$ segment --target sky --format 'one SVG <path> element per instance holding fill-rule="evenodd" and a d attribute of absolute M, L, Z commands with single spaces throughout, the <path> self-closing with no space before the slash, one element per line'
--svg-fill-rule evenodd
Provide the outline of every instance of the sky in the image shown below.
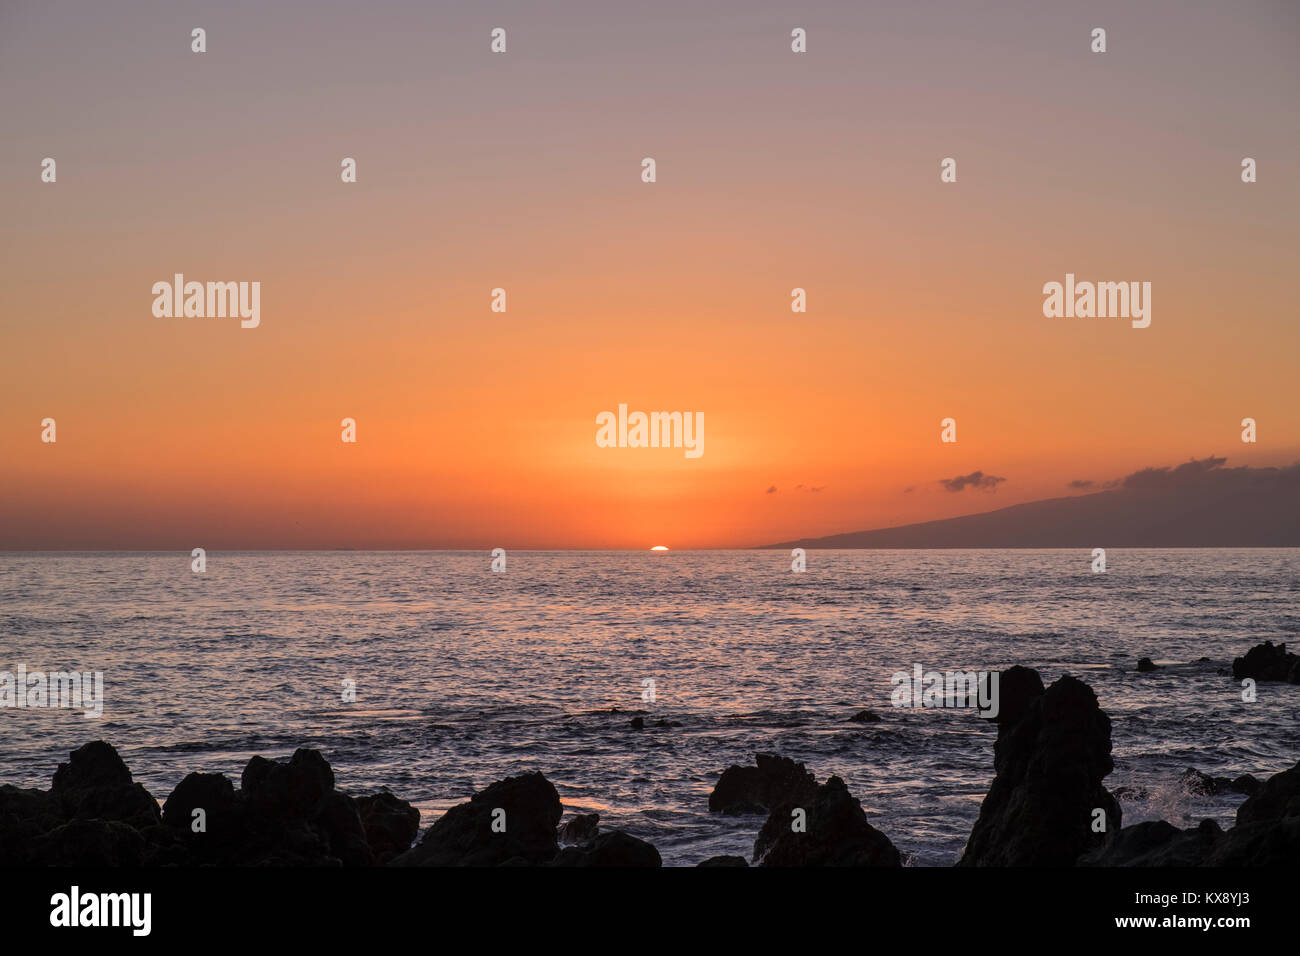
<path fill-rule="evenodd" d="M 942 518 L 1070 493 L 1144 469 L 1219 454 L 1232 466 L 1284 465 L 1300 459 L 1295 276 L 1300 188 L 1300 6 L 1290 2 L 1064 3 L 358 3 L 0 2 L 0 549 L 736 547 Z M 260 326 L 219 317 L 155 317 L 152 286 L 181 272 L 191 281 L 260 281 Z M 596 415 L 618 409 L 704 413 L 704 450 L 597 447 Z M 1151 282 L 1151 320 L 1044 317 L 1044 283 L 1080 280 Z M 1242 157 L 1256 159 L 1258 182 L 1241 182 Z M 1241 442 L 1242 418 L 1257 420 L 1258 442 Z M 506 29 L 507 52 L 490 52 L 492 28 Z M 340 181 L 342 158 L 357 160 L 357 182 Z M 956 419 L 957 442 L 940 442 L 941 420 Z M 807 30 L 807 53 L 790 51 L 793 28 Z M 956 159 L 957 182 L 939 181 L 943 158 Z M 342 418 L 356 419 L 357 442 L 340 441 Z M 207 52 L 191 52 L 192 28 L 206 29 Z M 1095 26 L 1107 30 L 1107 52 L 1090 51 Z M 57 182 L 41 182 L 43 158 L 56 159 Z M 791 312 L 793 288 L 806 289 L 807 312 Z M 492 289 L 506 289 L 507 311 L 491 312 Z M 656 182 L 642 182 L 642 158 L 656 159 Z M 42 442 L 43 419 L 56 419 L 57 441 Z"/>

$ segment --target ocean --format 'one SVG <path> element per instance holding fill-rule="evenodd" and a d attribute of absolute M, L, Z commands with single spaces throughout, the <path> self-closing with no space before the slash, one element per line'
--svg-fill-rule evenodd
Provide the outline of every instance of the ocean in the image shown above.
<path fill-rule="evenodd" d="M 1231 660 L 1265 639 L 1288 642 L 1300 629 L 1300 549 L 1268 550 L 1109 550 L 1106 573 L 1093 573 L 1088 551 L 810 551 L 806 573 L 792 573 L 788 551 L 509 552 L 505 572 L 492 572 L 488 552 L 209 552 L 205 573 L 193 573 L 189 553 L 0 553 L 0 669 L 103 671 L 105 703 L 99 719 L 68 709 L 0 708 L 0 783 L 46 789 L 57 764 L 89 739 L 106 738 L 159 801 L 191 770 L 239 775 L 250 755 L 285 758 L 297 747 L 318 747 L 334 767 L 338 787 L 356 796 L 387 788 L 421 808 L 423 825 L 495 780 L 525 771 L 544 771 L 569 812 L 599 812 L 602 828 L 621 828 L 656 845 L 668 865 L 691 865 L 717 853 L 750 856 L 762 817 L 710 815 L 707 798 L 722 769 L 765 750 L 803 761 L 819 780 L 838 774 L 912 866 L 947 866 L 958 860 L 993 774 L 994 727 L 969 709 L 906 709 L 891 705 L 897 671 L 997 670 L 1017 663 L 1039 669 L 1046 684 L 1067 672 L 1092 685 L 1111 720 L 1116 768 L 1105 784 L 1130 788 L 1121 799 L 1125 825 L 1154 817 L 1189 826 L 1208 816 L 1228 825 L 1242 796 L 1189 794 L 1177 778 L 1187 766 L 1218 776 L 1272 775 L 1300 760 L 1300 687 L 1263 683 L 1250 704 L 1230 675 Z M 1163 666 L 1149 675 L 1134 670 L 1143 655 Z M 861 708 L 881 716 L 875 724 L 849 720 Z M 344 700 L 345 681 L 355 681 L 355 701 Z"/>

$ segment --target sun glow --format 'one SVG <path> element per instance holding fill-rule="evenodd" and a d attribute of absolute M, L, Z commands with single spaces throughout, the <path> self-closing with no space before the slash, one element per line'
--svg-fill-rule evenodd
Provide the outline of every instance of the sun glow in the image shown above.
<path fill-rule="evenodd" d="M 661 552 L 665 552 L 671 550 L 666 546 L 658 545 L 649 549 L 652 551 Z"/>

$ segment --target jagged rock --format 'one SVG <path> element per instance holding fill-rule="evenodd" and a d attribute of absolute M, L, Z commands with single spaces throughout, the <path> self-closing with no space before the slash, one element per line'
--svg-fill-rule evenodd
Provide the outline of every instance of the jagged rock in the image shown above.
<path fill-rule="evenodd" d="M 242 771 L 239 791 L 221 774 L 192 773 L 182 780 L 164 806 L 164 822 L 173 842 L 156 840 L 161 863 L 176 861 L 227 866 L 250 865 L 273 866 L 368 866 L 374 861 L 353 799 L 333 789 L 334 776 L 331 766 L 317 750 L 298 749 L 287 762 L 253 756 Z M 205 829 L 195 833 L 193 826 L 195 808 L 205 810 Z"/>
<path fill-rule="evenodd" d="M 563 812 L 555 787 L 539 772 L 506 778 L 475 794 L 470 801 L 451 808 L 429 828 L 417 846 L 393 860 L 393 866 L 495 866 L 517 858 L 534 865 L 550 862 L 558 853 L 556 829 Z M 494 832 L 493 823 L 496 809 L 505 810 L 505 832 Z"/>
<path fill-rule="evenodd" d="M 158 866 L 179 865 L 368 866 L 409 849 L 418 832 L 419 811 L 390 794 L 379 794 L 361 803 L 334 789 L 333 768 L 317 750 L 300 749 L 285 763 L 254 756 L 244 769 L 239 790 L 222 774 L 192 773 L 185 777 L 168 798 L 162 811 L 144 788 L 132 781 L 129 770 L 111 745 L 96 740 L 73 752 L 55 774 L 51 792 L 0 787 L 0 861 L 17 865 Z M 195 833 L 193 811 L 202 808 L 204 828 Z"/>
<path fill-rule="evenodd" d="M 1105 835 L 1093 832 L 1094 810 L 1104 811 L 1107 831 L 1118 831 L 1122 821 L 1120 805 L 1101 783 L 1113 768 L 1109 721 L 1088 684 L 1064 675 L 1039 695 L 1032 694 L 1035 686 L 1042 687 L 1036 672 L 1013 667 L 1000 678 L 999 734 L 995 747 L 995 774 L 959 866 L 1070 866 L 1083 852 L 1102 843 Z"/>
<path fill-rule="evenodd" d="M 1000 729 L 999 736 L 1002 728 L 1013 726 L 1022 718 L 1033 702 L 1044 694 L 1044 686 L 1040 676 L 1036 670 L 1019 665 L 1015 665 L 999 673 L 998 690 L 998 711 L 994 721 Z"/>
<path fill-rule="evenodd" d="M 241 790 L 253 812 L 277 819 L 306 818 L 314 814 L 334 785 L 334 774 L 329 764 L 316 749 L 299 748 L 287 763 L 268 760 L 260 756 L 251 757 L 241 776 Z"/>
<path fill-rule="evenodd" d="M 157 802 L 142 785 L 133 782 L 130 771 L 112 746 L 101 740 L 95 740 L 70 753 L 69 762 L 60 764 L 54 776 L 50 793 L 61 805 L 64 815 L 70 819 L 96 819 L 122 822 L 139 828 L 159 823 L 161 816 Z"/>
<path fill-rule="evenodd" d="M 577 814 L 562 825 L 557 835 L 559 843 L 570 844 L 580 844 L 587 843 L 596 838 L 598 831 L 599 813 Z"/>
<path fill-rule="evenodd" d="M 110 867 L 139 867 L 145 863 L 148 850 L 147 844 L 139 830 L 127 823 L 116 820 L 78 818 L 57 827 L 36 839 L 32 856 L 43 866 Z"/>
<path fill-rule="evenodd" d="M 369 846 L 375 858 L 375 862 L 381 864 L 410 849 L 419 833 L 420 810 L 386 790 L 376 794 L 357 798 L 356 804 Z"/>
<path fill-rule="evenodd" d="M 883 719 L 877 714 L 870 710 L 860 710 L 849 718 L 850 722 L 871 723 L 879 722 Z"/>
<path fill-rule="evenodd" d="M 1086 852 L 1077 863 L 1082 866 L 1195 866 L 1200 864 L 1223 835 L 1222 829 L 1214 821 L 1206 819 L 1198 827 L 1182 830 L 1164 821 L 1148 821 L 1121 829 L 1111 840 Z"/>
<path fill-rule="evenodd" d="M 1150 672 L 1158 669 L 1158 666 L 1148 657 L 1142 657 L 1137 664 L 1137 672 Z"/>
<path fill-rule="evenodd" d="M 193 772 L 187 775 L 165 801 L 162 812 L 163 823 L 172 827 L 192 831 L 195 808 L 204 810 L 208 832 L 218 832 L 228 828 L 235 812 L 236 797 L 233 784 L 225 775 Z"/>
<path fill-rule="evenodd" d="M 48 792 L 34 789 L 23 789 L 6 785 L 0 787 L 0 859 L 4 865 L 17 866 L 41 865 L 34 852 L 37 838 L 63 824 L 65 819 L 61 803 Z"/>
<path fill-rule="evenodd" d="M 1259 792 L 1263 784 L 1259 779 L 1250 774 L 1243 774 L 1231 780 L 1230 789 L 1234 792 L 1240 793 L 1252 796 Z"/>
<path fill-rule="evenodd" d="M 1292 768 L 1271 777 L 1260 786 L 1255 794 L 1242 803 L 1237 811 L 1236 819 L 1237 825 L 1279 821 L 1284 818 L 1300 816 L 1300 761 Z"/>
<path fill-rule="evenodd" d="M 1080 865 L 1103 866 L 1210 866 L 1217 867 L 1296 866 L 1300 861 L 1300 762 L 1293 767 L 1270 778 L 1238 808 L 1235 826 L 1225 832 L 1212 820 L 1205 820 L 1196 828 L 1181 830 L 1164 821 L 1153 821 L 1122 829 L 1101 847 L 1084 854 L 1079 861 Z M 1213 781 L 1227 778 L 1207 778 Z"/>
<path fill-rule="evenodd" d="M 663 865 L 660 855 L 654 845 L 618 830 L 597 835 L 590 843 L 583 846 L 568 846 L 563 848 L 550 865 L 561 867 L 659 867 Z"/>
<path fill-rule="evenodd" d="M 755 766 L 732 765 L 723 772 L 709 798 L 709 810 L 729 814 L 765 813 L 780 803 L 791 802 L 797 805 L 806 805 L 812 801 L 817 791 L 816 779 L 803 764 L 787 758 L 765 753 L 755 755 Z"/>
<path fill-rule="evenodd" d="M 1285 866 L 1293 869 L 1300 864 L 1300 817 L 1292 815 L 1272 821 L 1249 824 L 1238 824 L 1226 832 L 1204 861 L 1204 865 L 1218 867 L 1263 867 Z"/>
<path fill-rule="evenodd" d="M 104 740 L 94 740 L 71 752 L 69 761 L 60 764 L 53 777 L 52 789 L 55 793 L 100 787 L 128 786 L 133 782 L 131 773 L 114 748 Z"/>
<path fill-rule="evenodd" d="M 886 837 L 868 823 L 859 803 L 848 791 L 844 781 L 833 775 L 826 783 L 816 788 L 810 799 L 803 801 L 788 800 L 773 808 L 755 843 L 754 860 L 757 865 L 776 867 L 801 866 L 851 866 L 902 867 L 900 853 Z M 804 832 L 795 832 L 795 810 L 804 810 Z"/>
<path fill-rule="evenodd" d="M 328 842 L 329 854 L 339 860 L 346 867 L 365 867 L 374 865 L 375 861 L 355 801 L 347 794 L 337 791 L 331 791 L 323 799 L 315 820 Z"/>
<path fill-rule="evenodd" d="M 725 855 L 720 855 L 711 857 L 697 864 L 697 867 L 748 867 L 748 862 L 743 856 Z"/>
<path fill-rule="evenodd" d="M 1250 649 L 1245 656 L 1234 659 L 1232 666 L 1232 677 L 1237 680 L 1251 678 L 1260 681 L 1276 681 L 1292 683 L 1300 683 L 1300 656 L 1286 651 L 1286 644 L 1273 645 L 1271 641 L 1267 641 Z"/>

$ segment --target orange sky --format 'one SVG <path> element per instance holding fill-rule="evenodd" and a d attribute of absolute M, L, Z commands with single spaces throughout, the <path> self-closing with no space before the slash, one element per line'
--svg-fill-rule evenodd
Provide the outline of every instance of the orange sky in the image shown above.
<path fill-rule="evenodd" d="M 789 54 L 781 9 L 692 34 L 688 9 L 575 17 L 567 25 L 512 7 L 510 53 L 487 53 L 487 23 L 463 11 L 449 24 L 417 6 L 385 8 L 364 35 L 343 11 L 264 21 L 224 11 L 204 55 L 188 52 L 189 12 L 118 21 L 91 8 L 75 21 L 25 5 L 0 14 L 0 100 L 8 134 L 0 165 L 6 226 L 0 241 L 0 548 L 743 546 L 967 513 L 1067 493 L 1067 484 L 1218 453 L 1234 464 L 1285 464 L 1300 458 L 1295 271 L 1300 170 L 1296 17 L 1269 6 L 1231 23 L 1190 5 L 1176 32 L 1113 6 L 1110 53 L 1087 53 L 1087 17 L 954 14 L 939 26 L 892 7 L 887 37 L 859 11 L 830 5 L 811 16 L 809 54 Z M 1152 282 L 1152 327 L 1138 331 L 1121 319 L 1044 319 L 1042 285 L 1069 272 L 1083 279 Z M 597 449 L 595 415 L 618 407 L 704 412 L 706 454 L 692 461 L 678 449 Z M 261 327 L 241 330 L 237 318 L 153 318 L 151 286 L 178 271 L 195 280 L 262 282 Z M 944 492 L 936 481 L 977 470 L 1007 478 L 995 492 Z M 938 161 L 957 157 L 958 183 L 939 183 Z M 939 420 L 957 418 L 958 444 L 939 443 Z M 359 182 L 339 182 L 341 157 L 357 157 Z M 1244 155 L 1258 158 L 1260 182 L 1239 182 Z M 1241 444 L 1239 421 L 1259 421 L 1259 445 Z M 43 156 L 58 159 L 58 183 L 38 181 Z M 658 183 L 640 182 L 641 157 L 658 159 Z M 790 313 L 792 287 L 808 290 L 809 313 Z M 340 419 L 357 419 L 359 443 L 340 442 Z M 507 288 L 508 312 L 488 311 L 495 286 Z M 39 441 L 44 417 L 58 420 L 57 444 Z"/>

